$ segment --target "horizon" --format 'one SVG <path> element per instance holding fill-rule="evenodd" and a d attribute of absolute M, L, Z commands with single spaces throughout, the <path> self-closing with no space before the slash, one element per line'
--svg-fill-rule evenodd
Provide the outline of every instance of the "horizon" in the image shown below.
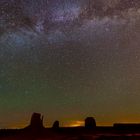
<path fill-rule="evenodd" d="M 82 120 L 70 120 L 66 122 L 61 121 L 63 120 L 59 121 L 58 119 L 60 127 L 60 128 L 63 127 L 61 128 L 69 127 L 67 128 L 80 127 L 84 127 L 85 125 L 85 118 Z M 95 119 L 96 123 L 96 126 L 99 127 L 113 127 L 115 123 L 116 124 L 140 124 L 140 122 L 136 121 L 137 120 L 133 121 L 125 121 L 115 122 L 111 122 L 103 123 L 99 122 L 97 118 L 94 118 L 94 116 L 91 116 Z M 24 128 L 30 125 L 31 117 L 30 115 L 30 117 L 27 121 L 26 119 L 26 122 L 22 123 L 23 119 L 20 123 L 19 121 L 18 123 L 13 125 L 9 127 L 5 127 L 1 128 L 1 127 L 0 125 L 0 129 L 20 129 Z M 48 123 L 49 119 L 48 122 L 45 117 L 46 116 L 41 115 L 43 116 L 43 126 L 46 128 L 52 128 L 53 124 L 57 119 Z"/>

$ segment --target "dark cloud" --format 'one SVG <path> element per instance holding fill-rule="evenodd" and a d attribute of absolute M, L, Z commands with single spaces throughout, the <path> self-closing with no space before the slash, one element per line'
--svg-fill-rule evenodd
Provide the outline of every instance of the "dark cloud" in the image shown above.
<path fill-rule="evenodd" d="M 14 28 L 12 29 L 25 26 L 31 26 L 31 21 L 28 16 L 27 17 L 24 13 L 24 11 L 20 2 L 16 3 L 18 2 L 9 1 L 9 2 L 0 3 L 0 16 L 1 22 L 0 20 L 1 24 L 0 22 L 1 26 L 1 28 L 4 28 L 6 30 L 10 28 L 10 29 Z"/>

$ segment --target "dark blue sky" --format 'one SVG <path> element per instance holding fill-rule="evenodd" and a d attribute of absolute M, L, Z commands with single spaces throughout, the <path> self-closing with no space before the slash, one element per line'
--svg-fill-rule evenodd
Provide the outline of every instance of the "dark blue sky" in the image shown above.
<path fill-rule="evenodd" d="M 140 111 L 139 113 L 140 106 L 139 102 L 140 94 L 140 50 L 139 46 L 140 42 L 140 0 L 93 0 L 89 1 L 85 0 L 24 0 L 1 0 L 0 3 L 0 115 L 0 127 L 21 127 L 26 126 L 32 112 L 41 112 L 45 117 L 45 124 L 50 126 L 55 119 L 61 120 L 61 125 L 80 125 L 86 116 L 95 116 L 97 120 L 97 125 L 110 125 L 114 122 L 140 122 Z"/>

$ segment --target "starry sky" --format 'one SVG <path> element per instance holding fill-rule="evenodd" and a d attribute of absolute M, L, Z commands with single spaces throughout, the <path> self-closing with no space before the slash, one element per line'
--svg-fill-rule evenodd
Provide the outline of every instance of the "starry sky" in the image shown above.
<path fill-rule="evenodd" d="M 0 128 L 20 128 L 26 126 L 29 122 L 32 112 L 39 112 L 43 114 L 45 118 L 44 123 L 45 126 L 51 126 L 54 120 L 60 120 L 60 126 L 71 126 L 82 125 L 84 119 L 88 116 L 96 117 L 97 125 L 111 125 L 115 122 L 140 122 L 140 60 L 140 0 L 0 0 Z"/>

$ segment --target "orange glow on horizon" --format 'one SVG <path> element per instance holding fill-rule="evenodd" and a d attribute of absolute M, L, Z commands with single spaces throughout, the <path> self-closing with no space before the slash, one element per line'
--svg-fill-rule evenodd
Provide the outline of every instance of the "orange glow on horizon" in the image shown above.
<path fill-rule="evenodd" d="M 72 121 L 68 124 L 64 126 L 66 127 L 75 127 L 84 126 L 84 121 Z"/>
<path fill-rule="evenodd" d="M 118 116 L 118 120 L 116 117 L 115 119 L 110 121 L 111 122 L 107 121 L 98 121 L 96 118 L 96 125 L 99 126 L 113 126 L 114 123 L 140 123 L 140 122 L 139 118 L 128 118 L 124 117 L 120 118 Z M 62 122 L 64 123 L 61 123 L 62 120 L 61 119 L 60 123 L 61 124 L 60 127 L 77 127 L 84 126 L 84 120 L 66 120 Z M 28 121 L 23 121 L 25 122 L 14 123 L 10 123 L 10 125 L 7 124 L 5 127 L 2 127 L 3 130 L 3 128 L 5 129 L 19 129 L 24 128 L 29 125 L 30 122 Z M 49 128 L 51 128 L 53 124 L 52 122 L 46 123 L 46 121 L 44 121 L 44 127 Z"/>

